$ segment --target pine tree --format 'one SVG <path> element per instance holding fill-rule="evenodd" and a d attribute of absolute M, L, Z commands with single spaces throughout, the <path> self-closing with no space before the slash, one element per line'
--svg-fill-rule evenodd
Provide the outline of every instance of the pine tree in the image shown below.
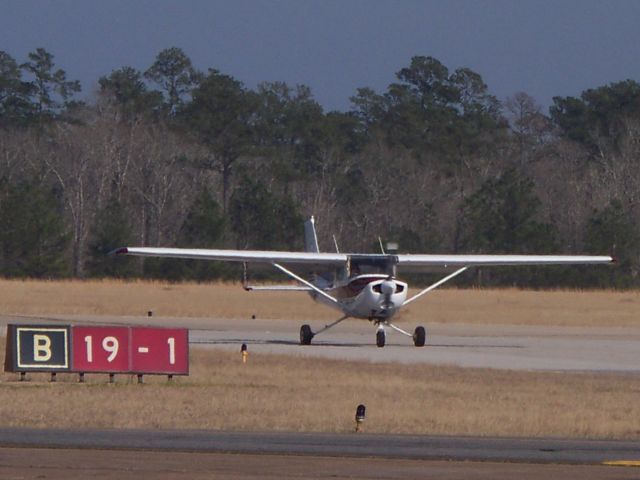
<path fill-rule="evenodd" d="M 0 205 L 0 223 L 2 227 L 0 234 L 0 274 L 6 277 L 23 276 L 37 278 L 57 278 L 69 275 L 69 265 L 66 258 L 69 236 L 65 230 L 60 199 L 54 190 L 34 182 L 23 181 L 13 184 L 4 184 L 1 189 L 5 195 Z"/>
<path fill-rule="evenodd" d="M 105 208 L 97 216 L 92 241 L 89 247 L 89 258 L 86 265 L 86 270 L 91 277 L 131 277 L 135 272 L 135 264 L 132 258 L 114 258 L 107 255 L 114 250 L 130 244 L 132 233 L 128 220 L 128 216 L 122 204 L 115 197 L 110 199 Z"/>
<path fill-rule="evenodd" d="M 225 229 L 225 221 L 220 207 L 209 190 L 205 188 L 197 194 L 180 229 L 177 240 L 176 245 L 183 248 L 211 248 L 222 247 L 221 242 Z M 156 277 L 174 280 L 190 279 L 200 281 L 210 280 L 228 275 L 230 268 L 220 263 L 198 260 L 168 259 L 146 259 L 145 264 L 145 273 Z"/>
<path fill-rule="evenodd" d="M 596 210 L 588 223 L 586 234 L 586 246 L 588 251 L 595 254 L 610 254 L 615 256 L 617 260 L 616 268 L 604 269 L 591 269 L 587 277 L 589 283 L 604 287 L 630 287 L 638 275 L 637 265 L 640 252 L 638 245 L 640 234 L 637 227 L 629 215 L 629 209 L 625 209 L 619 200 L 613 200 L 607 207 L 600 211 Z"/>

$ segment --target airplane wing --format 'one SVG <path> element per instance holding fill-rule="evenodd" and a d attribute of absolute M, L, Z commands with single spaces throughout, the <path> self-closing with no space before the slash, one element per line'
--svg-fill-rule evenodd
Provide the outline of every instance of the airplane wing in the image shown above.
<path fill-rule="evenodd" d="M 301 252 L 238 250 L 170 248 L 148 247 L 123 247 L 112 252 L 118 255 L 130 255 L 141 256 L 243 262 L 276 263 L 291 264 L 307 264 L 325 266 L 342 266 L 351 257 L 359 257 L 384 258 L 395 257 L 399 267 L 449 267 L 543 265 L 602 264 L 613 263 L 614 259 L 610 256 L 552 255 L 501 255 L 429 254 L 402 254 L 389 256 L 377 254 L 361 254 Z"/>
<path fill-rule="evenodd" d="M 614 257 L 608 256 L 555 255 L 475 255 L 453 254 L 447 255 L 401 254 L 397 256 L 398 262 L 398 266 L 417 267 L 436 267 L 493 266 L 546 265 L 602 264 L 613 263 Z"/>
<path fill-rule="evenodd" d="M 347 254 L 331 253 L 299 252 L 265 251 L 239 250 L 199 249 L 171 248 L 141 247 L 123 247 L 112 252 L 117 255 L 133 255 L 137 256 L 194 259 L 226 261 L 295 264 L 307 264 L 325 266 L 339 266 L 344 265 L 348 258 Z"/>

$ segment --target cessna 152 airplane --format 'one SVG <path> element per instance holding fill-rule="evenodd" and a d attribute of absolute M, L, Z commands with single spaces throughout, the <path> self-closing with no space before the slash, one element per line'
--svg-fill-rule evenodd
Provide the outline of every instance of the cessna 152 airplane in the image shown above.
<path fill-rule="evenodd" d="M 415 346 L 422 347 L 426 341 L 426 332 L 423 326 L 417 326 L 412 334 L 391 323 L 390 319 L 404 307 L 472 267 L 491 266 L 594 264 L 606 264 L 615 261 L 611 256 L 539 255 L 390 254 L 386 253 L 376 254 L 325 253 L 319 251 L 314 221 L 312 216 L 305 224 L 305 252 L 196 249 L 141 247 L 126 247 L 115 250 L 114 254 L 154 257 L 162 257 L 240 262 L 270 264 L 300 284 L 281 286 L 250 286 L 245 283 L 245 290 L 290 290 L 307 291 L 312 298 L 342 311 L 344 316 L 314 332 L 306 323 L 300 330 L 300 345 L 309 345 L 314 337 L 348 318 L 359 318 L 368 320 L 377 326 L 376 343 L 379 348 L 385 345 L 387 327 L 412 338 Z M 453 269 L 453 272 L 407 299 L 409 285 L 397 278 L 397 269 L 406 269 L 417 271 L 435 268 Z M 292 269 L 302 269 L 313 272 L 309 281 Z"/>

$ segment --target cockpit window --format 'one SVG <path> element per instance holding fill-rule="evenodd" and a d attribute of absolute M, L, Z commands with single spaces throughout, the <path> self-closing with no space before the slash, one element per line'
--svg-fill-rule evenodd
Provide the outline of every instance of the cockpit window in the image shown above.
<path fill-rule="evenodd" d="M 396 256 L 381 255 L 379 256 L 351 256 L 349 260 L 351 274 L 352 276 L 364 274 L 374 274 L 395 275 L 395 268 L 397 261 Z"/>

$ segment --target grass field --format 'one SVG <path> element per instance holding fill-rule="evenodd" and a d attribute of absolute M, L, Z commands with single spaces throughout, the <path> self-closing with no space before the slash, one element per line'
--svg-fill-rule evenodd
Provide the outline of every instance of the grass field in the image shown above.
<path fill-rule="evenodd" d="M 195 428 L 237 430 L 277 430 L 347 432 L 353 430 L 355 409 L 360 402 L 367 406 L 366 432 L 640 439 L 640 377 L 636 375 L 541 373 L 419 365 L 378 364 L 286 356 L 250 354 L 248 365 L 242 365 L 239 353 L 192 348 L 191 375 L 167 383 L 165 377 L 145 377 L 145 385 L 137 385 L 135 377 L 119 376 L 115 385 L 108 385 L 106 375 L 89 375 L 87 384 L 78 384 L 75 375 L 59 375 L 57 383 L 49 383 L 47 374 L 29 374 L 30 382 L 18 382 L 16 374 L 2 374 L 0 385 L 0 421 L 3 426 L 141 428 Z M 335 319 L 335 312 L 314 304 L 303 295 L 298 301 L 289 294 L 246 293 L 237 285 L 175 285 L 145 282 L 30 282 L 0 281 L 0 313 L 4 315 L 88 314 L 121 315 L 144 315 L 149 308 L 158 315 L 245 318 L 256 312 L 261 318 L 300 318 Z M 449 290 L 438 292 L 407 314 L 425 316 L 431 322 L 498 323 L 558 325 L 639 326 L 638 313 L 640 298 L 636 292 L 525 292 L 514 290 Z"/>
<path fill-rule="evenodd" d="M 242 364 L 239 353 L 193 349 L 191 357 L 191 375 L 167 382 L 165 377 L 145 377 L 145 385 L 138 385 L 135 377 L 117 376 L 115 385 L 108 385 L 108 375 L 88 375 L 86 384 L 78 384 L 76 375 L 58 375 L 57 383 L 49 383 L 47 374 L 29 374 L 31 382 L 19 383 L 17 374 L 4 374 L 0 386 L 0 416 L 3 426 L 129 428 L 195 428 L 230 430 L 269 430 L 346 432 L 354 430 L 355 407 L 362 402 L 368 408 L 364 430 L 370 432 L 520 436 L 544 436 L 640 439 L 640 380 L 637 376 L 537 373 L 438 367 L 422 365 L 404 366 L 253 354 L 247 364 Z"/>
<path fill-rule="evenodd" d="M 40 315 L 55 314 L 128 315 L 145 315 L 150 309 L 158 316 L 237 318 L 249 318 L 255 314 L 260 318 L 333 321 L 336 317 L 336 311 L 315 303 L 303 292 L 245 292 L 239 284 L 172 284 L 157 282 L 88 281 L 16 281 L 0 280 L 0 314 Z M 640 326 L 640 292 L 588 291 L 525 291 L 514 289 L 482 290 L 472 289 L 466 290 L 448 289 L 431 292 L 401 312 L 400 316 L 418 323 L 449 323 L 584 326 Z"/>

